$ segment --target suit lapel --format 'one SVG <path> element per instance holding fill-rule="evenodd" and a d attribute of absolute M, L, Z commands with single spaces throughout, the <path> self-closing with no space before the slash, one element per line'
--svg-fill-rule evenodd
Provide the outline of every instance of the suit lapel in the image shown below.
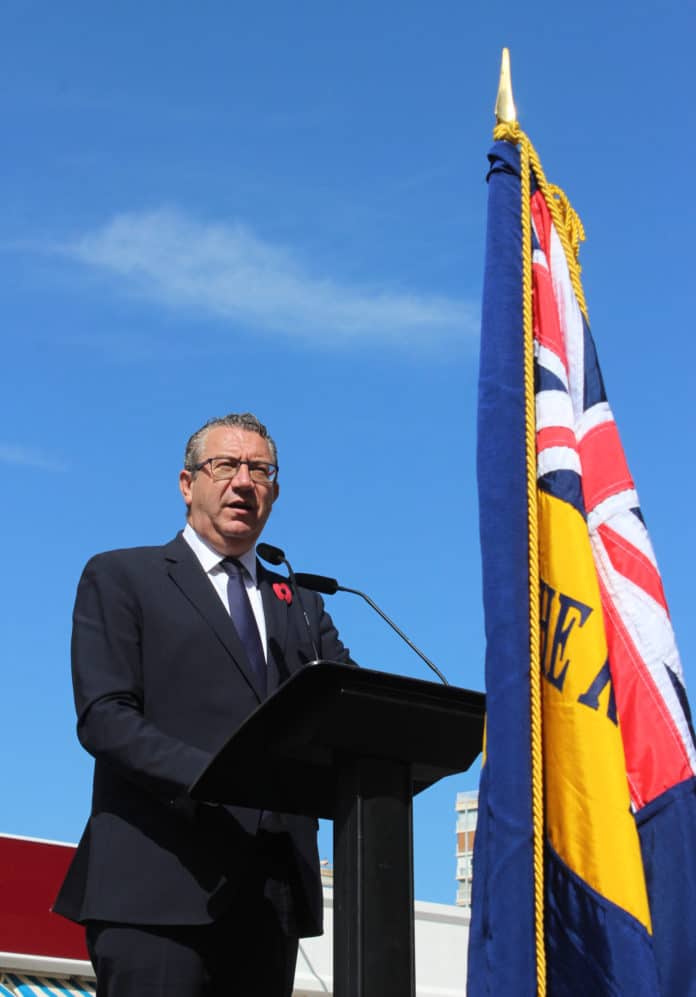
<path fill-rule="evenodd" d="M 225 648 L 260 701 L 263 697 L 253 673 L 244 648 L 230 617 L 195 555 L 180 533 L 175 539 L 163 548 L 169 576 L 207 623 Z"/>

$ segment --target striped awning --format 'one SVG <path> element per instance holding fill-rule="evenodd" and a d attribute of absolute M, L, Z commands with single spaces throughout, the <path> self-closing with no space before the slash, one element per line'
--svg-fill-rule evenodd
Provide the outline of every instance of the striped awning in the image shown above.
<path fill-rule="evenodd" d="M 61 979 L 50 977 L 29 976 L 17 973 L 1 973 L 0 978 L 0 997 L 93 997 L 95 990 L 93 983 L 84 979 L 76 978 Z"/>

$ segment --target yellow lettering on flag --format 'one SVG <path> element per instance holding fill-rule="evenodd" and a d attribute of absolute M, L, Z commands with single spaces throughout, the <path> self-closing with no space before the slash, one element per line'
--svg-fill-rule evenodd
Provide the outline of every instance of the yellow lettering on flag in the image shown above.
<path fill-rule="evenodd" d="M 539 509 L 541 658 L 543 701 L 544 774 L 546 799 L 546 829 L 550 844 L 569 867 L 601 895 L 625 910 L 652 931 L 637 829 L 631 812 L 623 748 L 610 678 L 600 593 L 585 520 L 573 506 L 544 492 L 539 492 Z"/>

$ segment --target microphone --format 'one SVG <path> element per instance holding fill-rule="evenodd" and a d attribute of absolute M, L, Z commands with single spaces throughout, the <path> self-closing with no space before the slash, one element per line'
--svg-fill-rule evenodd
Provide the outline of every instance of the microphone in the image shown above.
<path fill-rule="evenodd" d="M 299 584 L 308 589 L 319 592 L 322 594 L 331 595 L 335 594 L 341 587 L 336 579 L 308 573 L 300 573 L 295 576 Z"/>
<path fill-rule="evenodd" d="M 335 578 L 306 573 L 299 573 L 293 577 L 297 585 L 328 595 L 334 595 L 338 590 L 358 595 L 364 599 L 428 666 L 439 678 L 444 685 L 448 686 L 449 682 L 437 667 L 406 635 L 381 609 L 367 594 L 359 590 L 341 585 Z"/>
<path fill-rule="evenodd" d="M 285 561 L 285 555 L 283 550 L 277 547 L 271 545 L 264 542 L 257 545 L 256 552 L 263 560 L 275 566 L 279 565 Z"/>
<path fill-rule="evenodd" d="M 309 618 L 301 597 L 294 572 L 282 549 L 266 543 L 259 543 L 256 548 L 257 555 L 272 565 L 277 566 L 281 564 L 285 564 L 292 587 L 297 597 L 300 607 L 302 611 L 309 640 L 314 656 L 315 661 L 320 661 L 320 655 L 312 634 Z"/>

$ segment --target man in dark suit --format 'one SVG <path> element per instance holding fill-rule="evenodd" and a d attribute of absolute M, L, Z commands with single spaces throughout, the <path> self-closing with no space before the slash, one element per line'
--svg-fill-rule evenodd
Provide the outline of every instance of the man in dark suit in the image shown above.
<path fill-rule="evenodd" d="M 56 912 L 86 925 L 89 952 L 97 973 L 99 997 L 206 997 L 225 994 L 246 997 L 290 997 L 299 937 L 321 933 L 322 904 L 315 820 L 242 808 L 197 804 L 186 790 L 233 731 L 276 687 L 315 656 L 300 607 L 283 578 L 262 568 L 253 551 L 278 495 L 276 448 L 265 427 L 249 413 L 212 420 L 190 437 L 179 485 L 188 510 L 185 531 L 165 546 L 111 551 L 90 559 L 80 579 L 74 613 L 72 658 L 79 741 L 95 758 L 92 813 L 54 908 Z M 323 658 L 346 662 L 349 657 L 318 595 L 302 592 L 313 639 Z"/>

